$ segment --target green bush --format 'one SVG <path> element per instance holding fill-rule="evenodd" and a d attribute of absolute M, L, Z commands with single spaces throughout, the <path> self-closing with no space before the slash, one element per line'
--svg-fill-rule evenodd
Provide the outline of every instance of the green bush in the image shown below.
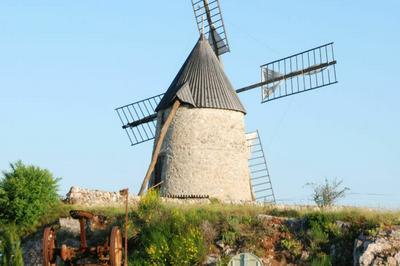
<path fill-rule="evenodd" d="M 22 266 L 23 264 L 22 252 L 20 246 L 20 241 L 15 226 L 9 225 L 7 226 L 1 225 L 0 234 L 0 265 L 5 265 Z"/>
<path fill-rule="evenodd" d="M 336 224 L 337 219 L 337 215 L 321 212 L 314 212 L 306 215 L 307 234 L 306 235 L 309 246 L 309 251 L 313 259 L 313 265 L 352 265 L 352 253 L 354 240 L 361 232 L 366 231 L 364 227 L 369 228 L 369 224 L 364 224 L 359 222 L 350 224 L 347 227 L 341 228 Z M 334 247 L 334 251 L 332 254 L 332 247 Z"/>
<path fill-rule="evenodd" d="M 345 197 L 346 193 L 346 191 L 351 190 L 347 187 L 342 188 L 342 182 L 344 181 L 339 181 L 335 179 L 333 181 L 329 182 L 326 178 L 324 184 L 307 183 L 306 186 L 311 186 L 313 190 L 312 196 L 314 201 L 317 205 L 317 206 L 322 208 L 332 206 L 338 200 Z"/>
<path fill-rule="evenodd" d="M 175 208 L 166 208 L 160 201 L 157 192 L 153 191 L 149 191 L 141 200 L 138 207 L 137 213 L 132 216 L 134 220 L 133 223 L 138 233 L 134 251 L 132 252 L 130 264 L 135 265 L 194 265 L 198 263 L 202 260 L 205 253 L 205 246 L 203 236 L 199 226 L 190 222 L 194 218 L 192 212 L 190 220 L 182 210 Z"/>
<path fill-rule="evenodd" d="M 314 258 L 313 258 L 310 264 L 312 266 L 332 266 L 331 257 L 325 254 L 321 254 Z M 340 264 L 338 265 L 343 265 L 341 264 Z"/>
<path fill-rule="evenodd" d="M 313 223 L 311 227 L 307 232 L 308 238 L 309 236 L 310 246 L 310 250 L 312 254 L 314 254 L 318 253 L 321 249 L 324 250 L 326 249 L 326 245 L 327 245 L 329 241 L 329 237 L 328 235 L 322 228 L 319 224 L 315 223 Z"/>
<path fill-rule="evenodd" d="M 238 239 L 240 235 L 240 221 L 239 217 L 231 216 L 229 216 L 225 218 L 227 219 L 223 219 L 222 222 L 221 234 L 223 243 L 231 246 L 235 244 L 235 243 Z"/>
<path fill-rule="evenodd" d="M 301 256 L 303 247 L 301 242 L 299 240 L 293 239 L 283 239 L 280 241 L 280 245 L 283 250 L 287 250 L 290 254 L 296 258 L 298 258 Z"/>
<path fill-rule="evenodd" d="M 146 193 L 146 195 L 142 197 L 138 206 L 138 213 L 141 217 L 146 219 L 149 218 L 157 212 L 164 208 L 163 207 L 161 203 L 161 200 L 157 191 L 155 190 L 151 190 Z"/>
<path fill-rule="evenodd" d="M 10 165 L 11 170 L 3 172 L 3 177 L 0 181 L 0 221 L 5 224 L 16 224 L 19 229 L 24 230 L 30 229 L 36 225 L 41 217 L 46 213 L 49 208 L 59 204 L 59 199 L 57 193 L 58 184 L 59 179 L 54 178 L 52 174 L 48 170 L 29 165 L 25 165 L 20 161 Z"/>
<path fill-rule="evenodd" d="M 203 237 L 201 231 L 196 227 L 190 225 L 187 227 L 187 231 L 181 233 L 177 235 L 173 235 L 170 245 L 170 251 L 171 249 L 170 257 L 170 261 L 171 265 L 192 265 L 197 262 L 201 261 L 204 250 Z"/>

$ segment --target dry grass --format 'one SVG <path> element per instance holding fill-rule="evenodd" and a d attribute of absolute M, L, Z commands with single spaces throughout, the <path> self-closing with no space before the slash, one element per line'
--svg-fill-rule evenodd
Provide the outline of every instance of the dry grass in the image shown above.
<path fill-rule="evenodd" d="M 200 219 L 208 220 L 222 216 L 236 216 L 241 217 L 246 216 L 250 216 L 254 217 L 260 214 L 264 214 L 274 216 L 295 218 L 299 218 L 318 213 L 332 217 L 333 219 L 348 222 L 367 222 L 373 224 L 400 225 L 400 211 L 382 210 L 366 208 L 352 207 L 337 207 L 320 210 L 314 206 L 301 206 L 279 205 L 257 205 L 247 204 L 241 205 L 216 203 L 207 204 L 187 204 L 163 203 L 167 208 L 172 209 L 176 208 L 186 213 L 196 216 Z M 69 211 L 73 209 L 80 209 L 103 215 L 109 217 L 122 217 L 126 211 L 123 206 L 103 206 L 92 207 L 72 205 L 65 204 L 61 204 L 58 208 L 49 210 L 46 216 L 41 220 L 41 224 L 49 224 L 54 222 L 60 217 L 65 217 L 69 216 Z M 130 212 L 136 211 L 137 205 L 129 206 Z"/>
<path fill-rule="evenodd" d="M 266 205 L 253 205 L 249 204 L 245 205 L 237 205 L 216 203 L 208 204 L 189 204 L 185 205 L 179 204 L 171 204 L 169 203 L 165 205 L 169 208 L 178 208 L 185 212 L 207 213 L 207 214 L 212 216 L 216 215 L 231 216 L 256 216 L 260 214 L 265 214 L 273 216 L 296 218 L 302 218 L 316 213 L 326 215 L 335 220 L 340 220 L 346 222 L 365 222 L 373 224 L 400 225 L 400 211 L 382 210 L 368 208 L 352 207 L 336 207 L 324 209 L 319 209 L 314 206 Z"/>

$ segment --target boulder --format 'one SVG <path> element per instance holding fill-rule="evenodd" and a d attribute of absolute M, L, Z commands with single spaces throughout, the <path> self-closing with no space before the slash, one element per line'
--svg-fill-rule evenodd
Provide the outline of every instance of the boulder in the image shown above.
<path fill-rule="evenodd" d="M 396 266 L 400 265 L 400 227 L 389 227 L 391 228 L 378 229 L 377 235 L 371 236 L 367 236 L 362 234 L 355 240 L 353 254 L 354 266 L 378 266 L 383 265 L 392 266 Z"/>

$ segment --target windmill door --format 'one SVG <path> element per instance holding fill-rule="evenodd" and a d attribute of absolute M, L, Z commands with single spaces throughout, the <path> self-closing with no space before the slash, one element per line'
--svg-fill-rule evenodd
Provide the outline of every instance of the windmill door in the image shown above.
<path fill-rule="evenodd" d="M 160 154 L 158 157 L 156 165 L 154 171 L 154 182 L 153 186 L 158 186 L 156 188 L 157 190 L 161 187 L 157 185 L 159 185 L 161 183 L 162 179 L 162 174 L 165 157 L 165 154 Z"/>

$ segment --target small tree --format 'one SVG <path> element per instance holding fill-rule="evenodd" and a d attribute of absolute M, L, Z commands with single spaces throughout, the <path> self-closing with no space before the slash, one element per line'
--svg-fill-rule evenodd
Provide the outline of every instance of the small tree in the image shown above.
<path fill-rule="evenodd" d="M 345 196 L 346 191 L 351 190 L 347 187 L 341 188 L 343 180 L 338 181 L 335 179 L 331 182 L 329 182 L 325 177 L 325 184 L 307 183 L 306 186 L 311 186 L 313 190 L 313 192 L 312 197 L 315 203 L 321 208 L 331 206 L 332 206 L 338 199 L 346 197 Z"/>
<path fill-rule="evenodd" d="M 37 224 L 39 220 L 46 212 L 50 208 L 60 203 L 57 192 L 59 179 L 54 177 L 48 170 L 29 165 L 25 165 L 20 161 L 13 164 L 10 164 L 11 170 L 3 172 L 4 177 L 0 181 L 0 222 L 7 224 L 15 224 L 19 229 L 23 230 L 31 228 Z"/>

